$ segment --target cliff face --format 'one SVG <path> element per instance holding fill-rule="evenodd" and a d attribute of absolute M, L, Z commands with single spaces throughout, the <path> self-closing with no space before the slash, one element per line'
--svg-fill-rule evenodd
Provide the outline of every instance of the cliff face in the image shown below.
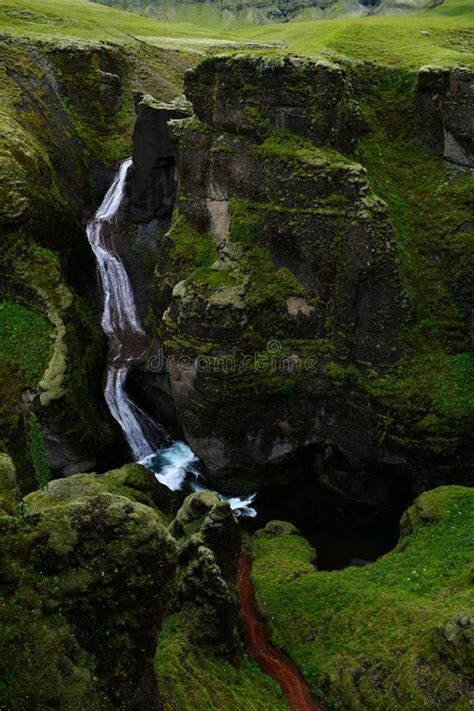
<path fill-rule="evenodd" d="M 171 123 L 178 147 L 179 198 L 172 228 L 162 243 L 154 283 L 153 305 L 158 335 L 165 348 L 177 414 L 190 445 L 202 459 L 213 481 L 233 491 L 254 487 L 282 473 L 291 477 L 293 459 L 314 475 L 353 496 L 376 500 L 390 497 L 397 490 L 409 494 L 444 477 L 463 477 L 462 471 L 440 474 L 435 454 L 423 440 L 416 450 L 400 432 L 410 432 L 413 411 L 398 394 L 419 399 L 418 383 L 406 394 L 399 384 L 413 366 L 413 325 L 417 320 L 390 208 L 372 190 L 365 168 L 350 158 L 356 145 L 370 144 L 370 130 L 359 108 L 367 104 L 363 78 L 345 66 L 305 60 L 249 57 L 207 59 L 186 78 L 185 89 L 194 106 L 196 118 Z M 426 400 L 417 417 L 420 422 L 432 406 Z M 468 419 L 457 419 L 461 442 Z M 451 445 L 451 466 L 455 466 L 457 441 Z"/>
<path fill-rule="evenodd" d="M 226 25 L 238 25 L 286 22 L 302 17 L 306 19 L 350 15 L 360 16 L 376 14 L 406 13 L 421 9 L 432 4 L 429 0 L 413 0 L 409 3 L 405 0 L 311 0 L 257 0 L 245 0 L 237 2 L 233 0 L 208 0 L 204 2 L 193 0 L 172 0 L 166 3 L 161 0 L 100 0 L 102 4 L 165 19 L 201 23 L 211 22 Z"/>
<path fill-rule="evenodd" d="M 0 155 L 0 224 L 2 232 L 2 256 L 0 260 L 0 292 L 4 302 L 0 312 L 3 346 L 0 356 L 0 383 L 2 403 L 0 418 L 2 440 L 17 463 L 24 491 L 36 487 L 30 473 L 36 471 L 37 480 L 48 476 L 48 468 L 55 475 L 65 475 L 109 462 L 110 451 L 120 452 L 118 433 L 109 419 L 101 393 L 105 346 L 99 322 L 95 264 L 83 227 L 106 190 L 116 162 L 129 153 L 133 114 L 132 88 L 140 88 L 140 83 L 132 78 L 132 69 L 142 76 L 142 88 L 146 90 L 148 81 L 161 85 L 156 67 L 161 63 L 160 53 L 151 48 L 138 57 L 132 44 L 83 43 L 65 40 L 45 42 L 3 40 L 0 45 L 0 60 L 4 78 L 1 89 L 2 111 L 0 117 L 3 139 Z M 162 82 L 162 96 L 169 98 L 179 90 Z"/>
<path fill-rule="evenodd" d="M 443 67 L 425 66 L 418 73 L 416 100 L 419 130 L 425 145 L 437 155 L 443 156 L 449 160 L 470 167 L 474 167 L 474 72 L 462 67 L 451 70 Z"/>

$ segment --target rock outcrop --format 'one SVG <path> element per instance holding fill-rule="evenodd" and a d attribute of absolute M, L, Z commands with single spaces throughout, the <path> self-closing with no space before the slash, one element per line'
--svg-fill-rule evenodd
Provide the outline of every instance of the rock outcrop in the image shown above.
<path fill-rule="evenodd" d="M 436 154 L 461 165 L 474 167 L 474 74 L 470 69 L 461 67 L 452 69 L 426 65 L 419 70 L 416 93 L 416 107 L 419 132 L 425 145 Z"/>
<path fill-rule="evenodd" d="M 103 475 L 81 474 L 52 482 L 42 491 L 31 494 L 25 499 L 22 511 L 1 519 L 4 536 L 0 553 L 4 575 L 1 589 L 5 630 L 2 640 L 2 662 L 7 666 L 1 701 L 11 709 L 37 708 L 102 709 L 111 706 L 132 708 L 134 697 L 148 681 L 156 634 L 167 606 L 176 565 L 177 545 L 167 530 L 167 516 L 156 507 L 156 501 L 164 501 L 167 495 L 149 472 L 137 464 Z"/>
<path fill-rule="evenodd" d="M 171 358 L 169 366 L 177 413 L 192 449 L 201 457 L 214 481 L 231 488 L 252 487 L 265 480 L 268 464 L 279 465 L 310 444 L 324 449 L 333 445 L 360 462 L 383 460 L 391 455 L 378 446 L 369 397 L 351 392 L 357 404 L 352 412 L 335 387 L 343 368 L 351 363 L 383 372 L 400 357 L 408 311 L 400 280 L 395 247 L 384 204 L 371 192 L 364 168 L 333 149 L 348 151 L 363 127 L 350 73 L 346 67 L 308 60 L 219 57 L 207 60 L 186 78 L 186 93 L 195 103 L 198 118 L 172 123 L 178 145 L 179 197 L 174 223 L 160 251 L 153 292 L 158 332 Z M 181 355 L 190 356 L 182 368 L 177 362 Z"/>
<path fill-rule="evenodd" d="M 20 501 L 16 488 L 15 471 L 10 457 L 0 454 L 0 512 L 2 580 L 0 590 L 3 629 L 0 644 L 1 657 L 4 668 L 1 704 L 13 711 L 48 708 L 101 710 L 110 708 L 161 709 L 166 683 L 162 684 L 162 667 L 153 662 L 157 636 L 165 617 L 181 615 L 184 633 L 188 635 L 186 654 L 201 653 L 210 646 L 225 659 L 238 663 L 243 653 L 239 634 L 239 610 L 234 584 L 241 532 L 229 506 L 210 491 L 190 495 L 179 509 L 179 498 L 157 482 L 152 473 L 140 465 L 128 465 L 101 475 L 85 473 L 58 480 Z M 170 696 L 166 709 L 174 703 Z"/>
<path fill-rule="evenodd" d="M 296 134 L 309 139 L 316 145 L 333 147 L 344 153 L 349 151 L 362 131 L 364 126 L 358 104 L 354 76 L 348 67 L 325 60 L 313 61 L 296 57 L 289 58 L 277 55 L 259 58 L 240 56 L 236 59 L 228 56 L 214 57 L 202 62 L 193 70 L 188 72 L 185 79 L 186 96 L 191 102 L 196 116 L 203 125 L 235 134 L 248 135 L 254 140 L 265 136 L 268 126 L 291 131 Z"/>
<path fill-rule="evenodd" d="M 130 195 L 127 210 L 127 216 L 132 222 L 145 223 L 155 219 L 170 219 L 175 202 L 177 186 L 176 163 L 176 153 L 167 124 L 170 120 L 184 118 L 190 114 L 185 102 L 164 103 L 157 101 L 151 96 L 136 91 L 135 96 L 136 118 L 133 135 L 133 158 L 134 168 L 129 187 Z"/>
<path fill-rule="evenodd" d="M 167 358 L 160 360 L 169 374 L 177 417 L 193 450 L 200 456 L 214 484 L 236 493 L 303 471 L 351 497 L 375 503 L 410 497 L 430 486 L 466 480 L 469 468 L 465 445 L 473 410 L 453 382 L 472 379 L 472 367 L 464 319 L 470 312 L 469 270 L 460 245 L 470 228 L 468 203 L 469 177 L 463 170 L 446 183 L 446 162 L 434 160 L 417 142 L 411 84 L 397 85 L 395 76 L 383 77 L 381 71 L 301 58 L 241 55 L 209 57 L 185 76 L 185 90 L 195 109 L 195 118 L 169 122 L 177 143 L 179 194 L 171 230 L 161 242 L 151 293 L 157 333 Z M 446 193 L 451 217 L 438 226 L 436 241 L 427 239 L 433 210 L 433 184 Z M 407 200 L 407 165 L 422 171 L 425 160 L 430 173 L 415 187 Z M 455 229 L 461 235 L 446 250 L 442 247 Z M 444 398 L 446 379 L 453 383 L 453 398 Z M 354 154 L 367 159 L 367 168 L 353 160 Z M 376 184 L 388 202 L 372 191 Z"/>
<path fill-rule="evenodd" d="M 239 607 L 235 590 L 235 581 L 240 545 L 240 528 L 228 504 L 222 501 L 212 492 L 201 492 L 188 496 L 169 529 L 178 544 L 178 564 L 176 577 L 174 610 L 179 611 L 185 606 L 187 615 L 193 622 L 188 627 L 189 638 L 196 642 L 225 646 L 231 655 L 239 649 Z"/>

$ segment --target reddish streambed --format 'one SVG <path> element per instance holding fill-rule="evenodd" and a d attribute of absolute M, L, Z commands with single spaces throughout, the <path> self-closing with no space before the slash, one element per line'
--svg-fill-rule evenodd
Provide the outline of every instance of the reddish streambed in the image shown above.
<path fill-rule="evenodd" d="M 251 560 L 249 554 L 242 548 L 239 560 L 237 580 L 237 587 L 240 600 L 242 620 L 245 628 L 249 653 L 262 669 L 280 685 L 284 696 L 293 711 L 324 711 L 323 707 L 315 702 L 312 698 L 307 685 L 302 678 L 296 666 L 281 652 L 273 647 L 269 641 L 269 631 L 260 618 L 257 610 L 254 591 L 250 576 L 251 568 Z"/>

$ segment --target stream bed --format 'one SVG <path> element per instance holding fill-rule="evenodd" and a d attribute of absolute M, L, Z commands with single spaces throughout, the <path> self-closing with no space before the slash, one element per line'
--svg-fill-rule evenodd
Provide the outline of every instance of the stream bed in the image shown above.
<path fill-rule="evenodd" d="M 269 640 L 270 634 L 266 625 L 261 619 L 257 609 L 254 591 L 251 579 L 251 559 L 246 550 L 242 547 L 239 560 L 237 580 L 237 587 L 241 608 L 241 616 L 246 635 L 248 651 L 251 657 L 258 663 L 262 670 L 274 679 L 280 686 L 284 697 L 293 711 L 323 711 L 323 707 L 312 698 L 308 687 L 294 664 L 279 650 L 272 646 Z"/>

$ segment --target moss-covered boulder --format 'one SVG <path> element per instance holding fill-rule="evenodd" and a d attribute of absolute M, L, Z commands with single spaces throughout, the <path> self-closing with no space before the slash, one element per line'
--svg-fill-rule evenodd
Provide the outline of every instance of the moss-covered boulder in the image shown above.
<path fill-rule="evenodd" d="M 235 585 L 237 562 L 240 549 L 240 529 L 228 504 L 220 500 L 214 492 L 198 492 L 187 497 L 169 528 L 178 545 L 178 557 L 172 606 L 159 634 L 154 663 L 158 686 L 158 695 L 164 711 L 205 709 L 219 711 L 238 707 L 247 711 L 288 709 L 278 687 L 257 666 L 246 657 L 240 634 L 240 617 Z"/>
<path fill-rule="evenodd" d="M 177 546 L 166 527 L 169 518 L 155 506 L 160 488 L 152 474 L 137 464 L 104 475 L 84 474 L 52 482 L 43 491 L 30 494 L 18 510 L 11 513 L 0 552 L 3 572 L 2 592 L 2 618 L 5 630 L 1 642 L 6 674 L 2 692 L 2 702 L 13 711 L 28 708 L 100 709 L 129 708 L 135 695 L 145 694 L 157 632 L 167 606 L 176 565 Z"/>
<path fill-rule="evenodd" d="M 435 489 L 420 496 L 401 519 L 402 534 L 397 547 L 374 563 L 361 568 L 351 567 L 335 572 L 318 572 L 314 564 L 315 552 L 305 539 L 266 528 L 256 534 L 251 543 L 253 562 L 252 576 L 260 609 L 269 621 L 273 642 L 285 650 L 298 666 L 314 692 L 324 699 L 330 707 L 352 710 L 371 709 L 455 709 L 467 711 L 474 700 L 472 614 L 472 580 L 474 493 L 472 489 L 452 486 Z"/>
<path fill-rule="evenodd" d="M 188 619 L 187 627 L 189 636 L 199 642 L 224 647 L 229 655 L 235 655 L 239 650 L 238 624 L 239 610 L 235 587 L 237 561 L 240 548 L 240 532 L 238 524 L 228 504 L 220 500 L 215 492 L 201 492 L 188 496 L 169 529 L 179 545 L 174 608 L 177 612 L 183 608 Z"/>

